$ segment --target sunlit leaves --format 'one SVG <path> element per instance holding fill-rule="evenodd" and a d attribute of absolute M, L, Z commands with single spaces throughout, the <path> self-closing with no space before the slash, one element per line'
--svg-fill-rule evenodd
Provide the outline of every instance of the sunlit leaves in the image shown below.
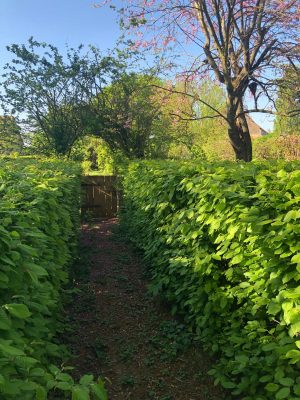
<path fill-rule="evenodd" d="M 212 373 L 216 382 L 249 400 L 266 399 L 291 399 L 300 394 L 300 350 L 299 337 L 300 331 L 299 208 L 300 200 L 299 193 L 292 189 L 300 185 L 299 163 L 274 162 L 245 164 L 229 163 L 201 164 L 167 163 L 134 163 L 125 179 L 125 197 L 126 207 L 123 213 L 123 220 L 130 237 L 139 248 L 143 250 L 152 275 L 151 292 L 161 295 L 174 304 L 176 309 L 194 328 L 206 347 L 217 353 L 219 361 Z"/>
<path fill-rule="evenodd" d="M 16 317 L 19 318 L 24 319 L 28 318 L 31 314 L 27 306 L 23 304 L 18 304 L 15 303 L 11 304 L 5 304 L 4 307 L 11 315 Z"/>
<path fill-rule="evenodd" d="M 57 328 L 56 321 L 61 309 L 61 289 L 63 284 L 67 282 L 66 270 L 75 249 L 78 223 L 80 172 L 76 165 L 58 161 L 40 161 L 28 158 L 12 159 L 0 159 L 0 186 L 1 190 L 0 203 L 0 326 L 0 397 L 5 399 L 30 398 L 40 400 L 47 399 L 48 391 L 63 384 L 62 376 L 68 376 L 69 395 L 73 387 L 72 377 L 61 373 L 60 369 L 51 367 L 52 360 L 60 358 L 65 350 L 52 342 Z M 84 381 L 81 387 L 87 387 L 92 383 Z"/>

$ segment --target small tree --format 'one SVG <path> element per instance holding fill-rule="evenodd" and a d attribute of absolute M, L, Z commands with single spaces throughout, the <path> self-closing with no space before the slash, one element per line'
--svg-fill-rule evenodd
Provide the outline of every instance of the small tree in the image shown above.
<path fill-rule="evenodd" d="M 167 103 L 163 108 L 165 113 L 169 113 L 173 120 L 172 129 L 170 129 L 170 134 L 172 138 L 172 155 L 176 154 L 176 143 L 179 147 L 179 159 L 185 147 L 187 151 L 185 157 L 194 158 L 192 157 L 203 158 L 210 160 L 216 159 L 233 158 L 233 152 L 226 137 L 226 122 L 221 118 L 215 118 L 215 113 L 212 108 L 218 109 L 222 113 L 226 113 L 226 97 L 223 88 L 210 79 L 207 79 L 199 84 L 196 82 L 191 82 L 187 85 L 179 81 L 172 87 L 172 95 L 168 98 Z M 198 98 L 202 99 L 199 102 Z"/>
<path fill-rule="evenodd" d="M 281 80 L 278 82 L 279 86 L 278 98 L 276 102 L 276 107 L 278 111 L 275 122 L 275 132 L 278 134 L 300 134 L 300 69 L 298 68 L 288 67 L 285 69 L 285 73 Z"/>
<path fill-rule="evenodd" d="M 52 147 L 56 154 L 69 155 L 74 143 L 81 137 L 86 134 L 86 122 L 90 115 L 90 102 L 102 93 L 104 87 L 118 72 L 120 65 L 110 56 L 102 57 L 97 49 L 91 48 L 89 53 L 82 55 L 82 45 L 77 49 L 68 49 L 65 58 L 61 55 L 56 47 L 45 43 L 40 43 L 30 38 L 28 46 L 13 44 L 7 48 L 15 57 L 11 63 L 6 65 L 5 79 L 3 84 L 4 92 L 2 99 L 3 104 L 14 113 L 25 113 L 25 121 L 29 131 L 42 132 L 50 148 Z"/>
<path fill-rule="evenodd" d="M 187 40 L 198 48 L 198 55 L 194 57 L 192 65 L 185 69 L 185 74 L 188 80 L 199 77 L 204 78 L 212 74 L 219 83 L 223 85 L 226 91 L 226 112 L 224 113 L 213 107 L 216 117 L 225 119 L 228 129 L 228 137 L 238 160 L 250 161 L 252 157 L 252 145 L 245 113 L 254 112 L 273 112 L 261 105 L 267 100 L 274 101 L 273 91 L 276 89 L 274 77 L 280 66 L 287 61 L 298 55 L 299 45 L 299 14 L 300 0 L 175 0 L 171 1 L 159 0 L 150 1 L 138 0 L 133 0 L 125 8 L 123 19 L 128 22 L 128 26 L 137 32 L 139 38 L 135 43 L 135 47 L 164 48 L 170 45 L 174 47 L 177 43 L 182 47 Z M 245 109 L 245 97 L 248 91 L 253 95 L 254 103 L 253 109 Z"/>
<path fill-rule="evenodd" d="M 124 73 L 121 77 L 105 88 L 101 97 L 102 105 L 89 121 L 89 132 L 100 137 L 107 143 L 113 151 L 121 151 L 127 158 L 146 158 L 155 155 L 155 146 L 159 143 L 163 146 L 164 139 L 167 140 L 166 136 L 168 130 L 166 125 L 167 120 L 163 118 L 162 111 L 162 96 L 157 96 L 157 90 L 155 86 L 162 81 L 149 75 L 145 75 L 134 73 Z"/>
<path fill-rule="evenodd" d="M 21 134 L 21 129 L 16 122 L 15 118 L 12 116 L 0 116 L 0 154 L 9 154 L 13 152 L 21 152 L 24 145 Z"/>

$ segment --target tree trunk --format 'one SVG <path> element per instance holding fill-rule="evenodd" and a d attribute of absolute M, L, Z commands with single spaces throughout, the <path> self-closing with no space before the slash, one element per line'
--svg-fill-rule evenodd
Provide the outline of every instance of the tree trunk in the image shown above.
<path fill-rule="evenodd" d="M 237 121 L 228 126 L 228 133 L 230 140 L 232 146 L 237 160 L 242 160 L 249 163 L 252 159 L 252 146 L 251 139 L 247 122 L 243 122 L 242 127 L 239 120 L 235 120 Z"/>
<path fill-rule="evenodd" d="M 236 159 L 248 162 L 252 161 L 252 145 L 251 138 L 247 121 L 245 114 L 243 114 L 243 108 L 241 99 L 235 99 L 235 101 L 228 101 L 229 105 L 227 108 L 228 130 L 228 135 L 232 146 L 235 153 Z"/>

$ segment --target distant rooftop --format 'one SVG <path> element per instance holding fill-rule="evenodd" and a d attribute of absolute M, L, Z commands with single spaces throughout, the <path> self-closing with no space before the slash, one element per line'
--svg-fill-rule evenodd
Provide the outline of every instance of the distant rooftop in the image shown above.
<path fill-rule="evenodd" d="M 260 126 L 247 114 L 246 113 L 246 117 L 250 133 L 250 135 L 252 139 L 256 139 L 260 137 L 264 136 L 268 134 L 269 133 Z"/>

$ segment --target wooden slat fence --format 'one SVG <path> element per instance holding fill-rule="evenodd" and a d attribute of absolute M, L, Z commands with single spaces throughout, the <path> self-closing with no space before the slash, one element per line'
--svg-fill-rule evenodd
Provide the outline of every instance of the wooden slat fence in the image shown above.
<path fill-rule="evenodd" d="M 121 190 L 118 189 L 118 183 L 117 176 L 84 176 L 82 179 L 82 205 L 81 209 L 83 215 L 88 213 L 95 218 L 115 218 L 119 210 L 122 194 Z"/>

